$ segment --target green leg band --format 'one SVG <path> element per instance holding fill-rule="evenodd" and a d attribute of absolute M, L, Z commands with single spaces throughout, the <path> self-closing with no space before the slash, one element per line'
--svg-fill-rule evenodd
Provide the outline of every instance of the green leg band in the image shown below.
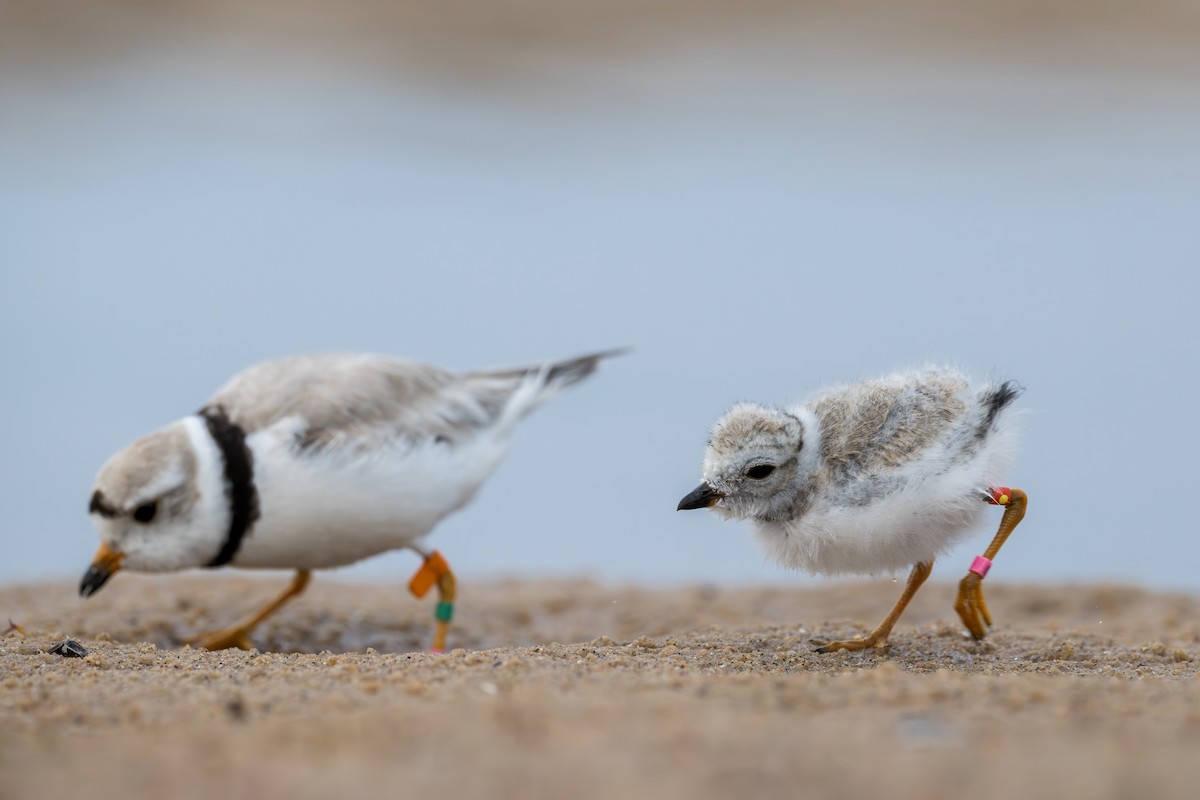
<path fill-rule="evenodd" d="M 442 601 L 438 603 L 435 612 L 435 618 L 440 621 L 449 622 L 453 618 L 454 603 Z"/>

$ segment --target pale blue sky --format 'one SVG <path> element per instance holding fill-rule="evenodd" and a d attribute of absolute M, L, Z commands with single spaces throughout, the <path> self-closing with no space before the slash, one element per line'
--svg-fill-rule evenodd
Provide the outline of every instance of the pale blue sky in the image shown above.
<path fill-rule="evenodd" d="M 744 527 L 674 507 L 696 481 L 707 428 L 735 400 L 795 401 L 821 385 L 935 360 L 1025 384 L 1026 435 L 1012 482 L 1031 494 L 1030 515 L 998 558 L 992 580 L 1118 580 L 1200 589 L 1193 496 L 1200 436 L 1196 419 L 1200 223 L 1200 89 L 1126 74 L 1090 75 L 878 61 L 831 73 L 755 61 L 753 44 L 564 76 L 546 91 L 501 92 L 362 75 L 285 52 L 209 51 L 201 44 L 52 76 L 6 76 L 0 132 L 0 365 L 6 378 L 0 429 L 0 582 L 81 574 L 97 542 L 84 509 L 98 465 L 131 439 L 193 410 L 236 369 L 269 356 L 326 349 L 389 352 L 463 369 L 525 362 L 630 344 L 636 351 L 526 421 L 511 456 L 469 509 L 446 521 L 431 538 L 462 574 L 586 574 L 613 581 L 800 581 L 763 560 Z M 388 554 L 342 574 L 402 578 L 416 566 L 411 554 Z M 936 577 L 956 579 L 988 538 L 982 534 L 938 565 Z"/>

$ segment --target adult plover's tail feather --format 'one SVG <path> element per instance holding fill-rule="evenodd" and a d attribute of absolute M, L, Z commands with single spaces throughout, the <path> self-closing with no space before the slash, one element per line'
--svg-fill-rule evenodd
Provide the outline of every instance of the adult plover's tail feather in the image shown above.
<path fill-rule="evenodd" d="M 543 382 L 548 386 L 555 385 L 557 389 L 567 388 L 589 376 L 595 371 L 599 363 L 604 359 L 629 353 L 630 348 L 620 348 L 586 355 L 555 362 L 549 362 L 521 367 L 476 371 L 469 376 L 497 378 L 523 378 L 540 374 L 544 374 Z"/>
<path fill-rule="evenodd" d="M 627 347 L 595 353 L 564 360 L 522 367 L 474 372 L 464 376 L 467 381 L 481 384 L 510 383 L 512 390 L 502 415 L 508 422 L 515 422 L 564 390 L 582 381 L 594 372 L 602 360 L 629 352 Z"/>
<path fill-rule="evenodd" d="M 626 354 L 631 348 L 619 348 L 582 356 L 550 364 L 546 376 L 546 384 L 558 384 L 559 388 L 567 388 L 581 381 L 591 375 L 595 371 L 602 360 Z"/>
<path fill-rule="evenodd" d="M 990 429 L 993 425 L 997 416 L 1001 411 L 1015 400 L 1024 392 L 1024 388 L 1014 380 L 1008 380 L 996 387 L 985 390 L 981 398 L 981 403 L 984 410 L 984 418 L 980 429 L 981 433 Z"/>

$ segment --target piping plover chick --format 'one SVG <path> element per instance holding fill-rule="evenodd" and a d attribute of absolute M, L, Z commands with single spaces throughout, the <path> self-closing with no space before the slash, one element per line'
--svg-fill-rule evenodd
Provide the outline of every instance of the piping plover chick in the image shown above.
<path fill-rule="evenodd" d="M 818 651 L 857 650 L 883 644 L 909 601 L 929 575 L 935 558 L 967 533 L 988 503 L 1004 507 L 999 529 L 984 555 L 977 557 L 959 586 L 955 608 L 976 641 L 983 638 L 992 621 L 981 590 L 981 581 L 1003 543 L 1024 515 L 1027 499 L 1023 491 L 998 485 L 1011 464 L 1016 439 L 1013 416 L 1004 412 L 1023 390 L 1014 382 L 976 385 L 954 369 L 932 367 L 825 390 L 806 404 L 782 408 L 743 402 L 730 410 L 715 424 L 702 464 L 703 482 L 679 503 L 678 510 L 708 508 L 727 519 L 750 519 L 757 539 L 777 563 L 817 574 L 874 574 L 912 566 L 905 590 L 890 614 L 864 639 L 826 643 Z"/>
<path fill-rule="evenodd" d="M 296 569 L 291 587 L 260 611 L 233 627 L 192 640 L 205 648 L 250 647 L 249 634 L 255 626 L 306 587 L 311 570 L 341 566 L 393 549 L 411 548 L 425 559 L 408 587 L 419 597 L 435 585 L 439 588 L 434 649 L 443 650 L 456 592 L 455 577 L 440 554 L 423 548 L 423 539 L 441 519 L 468 503 L 508 450 L 515 423 L 547 400 L 593 373 L 602 359 L 618 354 L 618 350 L 522 368 L 456 373 L 412 361 L 371 355 L 331 354 L 290 357 L 261 363 L 239 372 L 198 411 L 134 442 L 108 460 L 98 474 L 88 507 L 102 543 L 80 585 L 82 596 L 94 595 L 118 569 L 152 572 L 219 566 Z"/>

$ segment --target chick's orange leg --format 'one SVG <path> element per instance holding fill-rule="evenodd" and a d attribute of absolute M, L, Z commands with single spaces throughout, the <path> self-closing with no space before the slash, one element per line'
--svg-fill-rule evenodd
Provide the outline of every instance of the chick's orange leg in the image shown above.
<path fill-rule="evenodd" d="M 310 570 L 305 569 L 297 571 L 289 587 L 281 594 L 260 610 L 241 622 L 229 628 L 186 640 L 187 644 L 193 644 L 208 650 L 217 650 L 235 648 L 246 650 L 254 649 L 248 637 L 252 630 L 291 599 L 304 591 L 310 579 L 311 574 Z"/>
<path fill-rule="evenodd" d="M 1004 487 L 992 487 L 988 493 L 987 502 L 1004 507 L 1004 512 L 997 532 L 982 556 L 977 557 L 968 574 L 960 581 L 955 608 L 961 619 L 976 641 L 982 640 L 986 634 L 986 627 L 991 627 L 992 621 L 981 588 L 983 578 L 995 557 L 1008 537 L 1024 517 L 1027 505 L 1027 495 L 1023 490 Z"/>
<path fill-rule="evenodd" d="M 409 583 L 409 589 L 412 594 L 419 598 L 424 596 L 432 586 L 437 585 L 439 593 L 439 601 L 435 610 L 435 634 L 431 651 L 440 653 L 445 651 L 447 634 L 453 614 L 456 597 L 456 578 L 443 556 L 437 550 L 426 554 L 419 552 L 424 556 L 424 561 Z"/>
<path fill-rule="evenodd" d="M 816 648 L 817 653 L 827 653 L 839 650 L 860 650 L 885 644 L 893 627 L 915 594 L 931 573 L 933 561 L 917 562 L 910 574 L 904 591 L 891 611 L 879 625 L 864 639 L 831 642 Z"/>

